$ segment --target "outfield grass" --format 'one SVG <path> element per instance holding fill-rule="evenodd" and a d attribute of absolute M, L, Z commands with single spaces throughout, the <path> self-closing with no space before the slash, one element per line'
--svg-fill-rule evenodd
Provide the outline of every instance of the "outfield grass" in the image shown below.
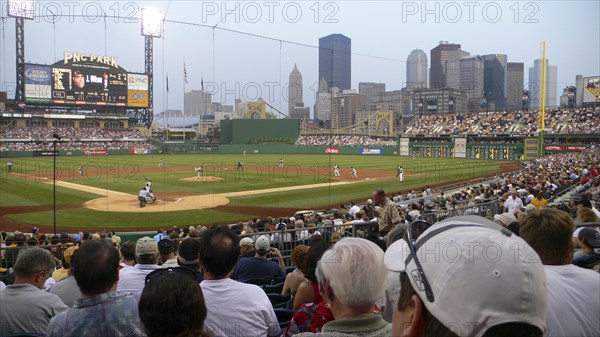
<path fill-rule="evenodd" d="M 391 156 L 277 155 L 230 155 L 207 154 L 199 155 L 99 156 L 88 159 L 84 157 L 57 157 L 57 178 L 72 182 L 136 195 L 145 182 L 145 178 L 153 179 L 155 192 L 198 194 L 223 193 L 332 182 L 337 182 L 324 175 L 335 162 L 339 165 L 343 176 L 347 176 L 349 166 L 357 167 L 359 179 L 366 170 L 389 171 L 389 177 L 376 180 L 363 180 L 353 184 L 243 196 L 231 197 L 228 206 L 307 209 L 332 205 L 352 199 L 363 200 L 369 197 L 373 188 L 381 187 L 390 192 L 421 187 L 427 185 L 460 179 L 468 179 L 498 172 L 498 165 L 506 162 L 487 160 L 419 158 L 414 159 Z M 198 210 L 150 213 L 115 213 L 76 208 L 57 210 L 57 225 L 66 228 L 152 228 L 164 226 L 222 222 L 232 222 L 249 219 L 257 214 L 239 214 L 210 210 Z M 52 184 L 40 183 L 40 181 L 52 181 L 52 158 L 37 157 L 33 158 L 13 158 L 13 173 L 24 174 L 6 176 L 5 159 L 1 165 L 0 208 L 20 206 L 52 205 Z M 57 186 L 56 205 L 78 205 L 100 196 Z M 12 220 L 42 226 L 51 226 L 53 212 L 39 211 L 5 215 Z M 205 182 L 201 183 L 177 180 L 195 175 L 193 168 L 200 165 L 205 167 L 205 175 L 220 177 L 223 181 Z M 403 165 L 407 178 L 405 183 L 400 184 L 394 177 L 396 165 Z M 237 161 L 243 161 L 246 173 L 235 172 L 234 166 Z M 87 176 L 78 177 L 77 169 L 80 165 L 86 168 Z M 158 170 L 158 162 L 161 157 L 165 160 L 166 170 Z M 277 167 L 280 157 L 286 161 L 284 171 Z"/>

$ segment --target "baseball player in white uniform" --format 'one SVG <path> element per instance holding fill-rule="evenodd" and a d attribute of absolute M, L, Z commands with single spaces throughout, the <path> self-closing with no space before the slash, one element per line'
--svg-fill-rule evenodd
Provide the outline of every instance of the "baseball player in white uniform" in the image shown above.
<path fill-rule="evenodd" d="M 351 179 L 358 179 L 357 174 L 357 170 L 353 167 L 351 167 L 349 172 L 351 177 Z"/>
<path fill-rule="evenodd" d="M 399 181 L 402 182 L 404 181 L 403 174 L 403 167 L 401 166 L 397 166 L 397 177 L 399 177 Z"/>
<path fill-rule="evenodd" d="M 146 190 L 150 193 L 152 193 L 152 180 L 147 179 L 149 178 L 144 177 L 147 181 L 146 186 Z"/>
<path fill-rule="evenodd" d="M 195 171 L 197 175 L 198 180 L 199 179 L 203 172 L 203 166 L 198 166 L 200 167 L 195 167 Z"/>
<path fill-rule="evenodd" d="M 336 177 L 340 177 L 340 173 L 339 166 L 336 164 L 334 164 L 333 169 L 333 175 Z"/>

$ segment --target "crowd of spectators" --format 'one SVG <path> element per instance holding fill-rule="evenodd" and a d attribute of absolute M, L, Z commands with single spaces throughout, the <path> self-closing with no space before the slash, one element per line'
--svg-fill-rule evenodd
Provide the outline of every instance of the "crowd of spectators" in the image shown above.
<path fill-rule="evenodd" d="M 407 131 L 407 135 L 425 134 L 429 135 L 452 134 L 478 134 L 483 135 L 508 134 L 529 135 L 539 131 L 539 111 L 505 111 L 503 112 L 475 112 L 464 114 L 426 114 L 419 117 Z M 548 111 L 545 116 L 545 126 L 549 134 L 556 134 L 582 133 L 587 134 L 600 133 L 600 111 L 592 109 L 561 109 Z"/>
<path fill-rule="evenodd" d="M 551 155 L 523 165 L 520 170 L 502 174 L 489 183 L 441 192 L 427 186 L 404 193 L 389 193 L 376 189 L 365 203 L 351 202 L 327 213 L 300 213 L 293 217 L 253 219 L 230 226 L 198 226 L 161 228 L 155 235 L 124 242 L 113 232 L 43 235 L 35 227 L 31 233 L 2 233 L 2 269 L 7 275 L 0 284 L 0 335 L 34 334 L 51 336 L 72 335 L 149 336 L 311 336 L 311 332 L 324 336 L 472 336 L 476 330 L 483 336 L 600 336 L 600 313 L 600 233 L 597 227 L 576 228 L 576 224 L 600 221 L 596 203 L 600 194 L 600 155 L 595 151 Z M 453 211 L 465 207 L 471 210 L 499 199 L 500 212 L 483 217 Z M 571 186 L 579 196 L 570 204 L 552 207 L 551 198 Z M 448 243 L 469 249 L 450 259 L 445 255 Z M 282 252 L 292 251 L 293 266 L 287 267 Z M 491 246 L 505 252 L 490 260 Z M 428 215 L 445 211 L 432 222 Z"/>
<path fill-rule="evenodd" d="M 502 216 L 494 222 L 478 216 L 451 218 L 432 224 L 425 221 L 397 225 L 382 239 L 378 233 L 379 226 L 369 226 L 367 238 L 336 237 L 313 233 L 305 246 L 298 246 L 293 267 L 287 269 L 281 265 L 282 256 L 263 234 L 255 240 L 248 237 L 241 238 L 232 228 L 217 225 L 206 228 L 170 229 L 155 236 L 124 242 L 110 232 L 57 236 L 50 247 L 37 247 L 22 233 L 12 234 L 22 248 L 5 251 L 17 255 L 13 274 L 0 283 L 0 335 L 33 334 L 51 336 L 73 335 L 148 336 L 312 336 L 312 332 L 324 336 L 402 336 L 409 332 L 419 335 L 471 336 L 474 329 L 497 336 L 514 336 L 516 332 L 529 336 L 597 336 L 600 332 L 600 277 L 593 266 L 572 264 L 572 237 L 575 227 L 570 214 L 554 208 L 542 207 L 519 216 L 520 232 L 508 236 Z M 587 260 L 600 255 L 593 250 L 600 247 L 600 233 L 591 228 L 578 234 Z M 472 249 L 460 258 L 420 258 L 419 249 L 430 254 L 443 254 L 438 248 L 449 242 Z M 492 261 L 486 253 L 491 245 L 510 254 L 500 254 Z M 283 289 L 283 278 L 298 278 L 295 288 Z M 240 270 L 255 275 L 253 279 L 239 279 Z M 60 270 L 66 270 L 66 277 L 59 281 L 54 279 Z"/>
<path fill-rule="evenodd" d="M 69 151 L 78 150 L 113 150 L 139 148 L 148 149 L 154 149 L 158 148 L 150 141 L 91 141 L 87 142 L 73 141 L 66 141 L 64 142 L 57 143 L 56 150 L 65 150 Z M 0 145 L 0 151 L 25 151 L 48 150 L 52 150 L 52 144 L 42 144 L 38 142 L 31 141 L 27 142 L 2 142 Z"/>
<path fill-rule="evenodd" d="M 42 127 L 17 127 L 15 128 L 0 128 L 0 139 L 12 139 L 35 140 L 52 140 L 54 134 L 58 134 L 62 139 L 69 140 L 85 139 L 96 140 L 131 139 L 147 139 L 139 130 L 127 129 L 105 129 L 92 127 L 88 128 L 84 128 L 62 127 L 63 128 L 53 127 L 48 128 Z"/>
<path fill-rule="evenodd" d="M 575 114 L 567 124 L 565 129 L 564 129 L 563 133 L 578 133 L 591 134 L 600 132 L 600 111 L 585 110 Z"/>
<path fill-rule="evenodd" d="M 296 142 L 295 145 L 304 146 L 381 146 L 395 144 L 395 140 L 388 138 L 364 136 L 348 135 L 301 135 Z"/>
<path fill-rule="evenodd" d="M 157 148 L 139 130 L 127 129 L 76 128 L 70 127 L 59 128 L 55 127 L 50 128 L 36 127 L 20 127 L 12 128 L 6 127 L 0 129 L 0 137 L 3 141 L 0 144 L 0 151 L 22 151 L 51 150 L 54 133 L 58 135 L 62 138 L 57 144 L 57 150 L 113 150 L 138 148 L 153 149 Z"/>

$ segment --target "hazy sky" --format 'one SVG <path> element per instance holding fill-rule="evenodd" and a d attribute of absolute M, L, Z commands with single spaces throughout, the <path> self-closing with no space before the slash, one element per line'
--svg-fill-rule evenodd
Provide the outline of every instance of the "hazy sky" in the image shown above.
<path fill-rule="evenodd" d="M 154 7 L 166 15 L 163 38 L 154 40 L 154 112 L 167 109 L 165 79 L 168 72 L 170 90 L 168 102 L 169 109 L 181 109 L 183 105 L 183 64 L 185 59 L 188 77 L 187 91 L 200 88 L 203 76 L 205 88 L 215 93 L 213 101 L 232 104 L 236 97 L 248 101 L 261 97 L 286 113 L 288 104 L 284 97 L 289 74 L 296 63 L 303 76 L 305 105 L 312 107 L 318 79 L 318 38 L 334 33 L 340 33 L 352 38 L 352 87 L 358 89 L 358 82 L 385 82 L 387 90 L 401 90 L 406 79 L 406 57 L 415 48 L 423 49 L 430 58 L 430 50 L 443 41 L 462 44 L 462 49 L 473 54 L 507 53 L 509 62 L 525 62 L 525 82 L 533 60 L 540 57 L 540 42 L 546 40 L 549 63 L 558 66 L 558 96 L 566 85 L 574 85 L 576 74 L 600 75 L 600 1 L 417 1 L 309 1 L 287 2 L 263 1 L 95 1 L 44 1 L 36 3 L 36 14 L 41 16 L 25 24 L 25 62 L 48 64 L 63 59 L 63 52 L 68 51 L 115 56 L 122 67 L 131 72 L 144 72 L 144 39 L 140 34 L 140 8 Z M 14 96 L 15 68 L 15 19 L 6 18 L 6 0 L 2 0 L 2 16 L 0 81 L 10 97 Z M 226 31 L 219 28 L 266 36 L 273 40 Z M 207 25 L 211 27 L 194 26 L 187 23 Z M 106 19 L 95 17 L 106 13 Z"/>

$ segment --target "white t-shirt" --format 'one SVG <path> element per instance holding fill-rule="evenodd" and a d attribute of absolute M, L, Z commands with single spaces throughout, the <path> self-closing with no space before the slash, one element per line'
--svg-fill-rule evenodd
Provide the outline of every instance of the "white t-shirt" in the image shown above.
<path fill-rule="evenodd" d="M 508 208 L 508 212 L 512 214 L 514 214 L 515 209 L 516 210 L 519 210 L 524 207 L 521 199 L 517 197 L 518 198 L 514 198 L 513 202 L 509 204 Z"/>
<path fill-rule="evenodd" d="M 356 213 L 358 213 L 360 211 L 360 207 L 358 205 L 354 205 L 350 208 L 349 213 L 349 214 L 353 216 L 354 217 Z"/>
<path fill-rule="evenodd" d="M 5 286 L 4 282 L 0 281 L 0 292 L 1 292 L 6 288 L 6 284 Z"/>
<path fill-rule="evenodd" d="M 162 264 L 161 267 L 164 268 L 173 267 L 171 268 L 179 267 L 177 260 L 177 258 L 172 258 L 174 259 L 169 259 Z"/>
<path fill-rule="evenodd" d="M 408 216 L 409 214 L 413 220 L 416 220 L 419 216 L 420 218 L 420 214 L 419 210 L 410 210 L 412 211 L 408 212 Z"/>
<path fill-rule="evenodd" d="M 124 292 L 128 292 L 132 293 L 137 294 L 141 293 L 145 285 L 145 277 L 151 272 L 162 267 L 156 265 L 140 264 L 136 264 L 134 267 L 124 268 L 119 271 L 119 280 L 117 284 L 117 291 Z"/>
<path fill-rule="evenodd" d="M 548 295 L 548 310 L 545 336 L 600 336 L 600 290 L 600 274 L 594 271 L 570 265 L 544 265 Z"/>
<path fill-rule="evenodd" d="M 213 337 L 224 337 L 228 336 L 249 337 L 280 336 L 280 329 L 277 318 L 270 302 L 264 291 L 256 285 L 242 283 L 228 278 L 219 280 L 205 280 L 200 283 L 208 312 L 204 325 L 205 329 L 211 333 Z"/>

